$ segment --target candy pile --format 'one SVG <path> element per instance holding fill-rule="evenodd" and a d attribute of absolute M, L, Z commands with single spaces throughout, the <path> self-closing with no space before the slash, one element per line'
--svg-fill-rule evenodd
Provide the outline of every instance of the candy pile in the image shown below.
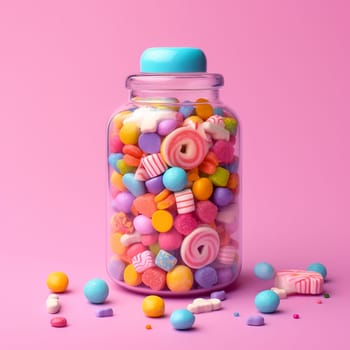
<path fill-rule="evenodd" d="M 214 108 L 206 99 L 198 99 L 195 103 L 159 104 L 141 104 L 136 107 L 118 113 L 112 118 L 109 128 L 109 181 L 111 200 L 111 210 L 109 242 L 112 257 L 109 262 L 109 273 L 115 281 L 132 289 L 136 287 L 172 293 L 186 293 L 191 290 L 204 290 L 215 289 L 233 282 L 239 273 L 240 265 L 238 220 L 238 187 L 239 183 L 237 147 L 237 120 L 228 112 L 218 107 Z"/>

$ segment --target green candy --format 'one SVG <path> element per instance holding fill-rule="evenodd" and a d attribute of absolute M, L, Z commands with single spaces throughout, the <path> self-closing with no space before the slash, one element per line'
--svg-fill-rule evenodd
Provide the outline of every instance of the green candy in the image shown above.
<path fill-rule="evenodd" d="M 230 173 L 227 169 L 221 167 L 217 167 L 217 168 L 214 174 L 210 175 L 209 178 L 211 181 L 215 186 L 224 187 L 226 186 L 229 179 Z"/>

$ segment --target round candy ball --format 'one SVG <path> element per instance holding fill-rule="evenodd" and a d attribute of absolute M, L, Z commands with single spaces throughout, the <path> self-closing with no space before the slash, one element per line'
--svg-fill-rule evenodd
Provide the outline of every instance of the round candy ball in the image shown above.
<path fill-rule="evenodd" d="M 63 272 L 53 272 L 51 273 L 50 273 L 46 281 L 46 283 L 48 287 L 52 292 L 56 293 L 60 293 L 65 292 L 68 286 L 69 282 L 68 276 Z"/>
<path fill-rule="evenodd" d="M 262 263 L 257 263 L 254 268 L 254 272 L 255 276 L 259 278 L 264 280 L 268 280 L 273 279 L 275 275 L 275 271 L 272 265 L 268 263 L 264 262 L 260 262 Z"/>
<path fill-rule="evenodd" d="M 163 183 L 165 187 L 171 191 L 175 192 L 180 191 L 184 189 L 187 183 L 187 175 L 184 169 L 177 167 L 173 167 L 166 170 L 166 171 L 163 175 Z"/>
<path fill-rule="evenodd" d="M 164 300 L 160 297 L 155 295 L 150 295 L 146 297 L 145 297 L 142 303 L 142 309 L 144 313 L 147 317 L 153 317 L 155 318 L 164 316 L 165 306 Z"/>
<path fill-rule="evenodd" d="M 311 271 L 316 272 L 322 275 L 324 279 L 326 278 L 327 274 L 327 270 L 325 266 L 323 264 L 319 263 L 311 263 L 307 268 L 308 271 Z"/>
<path fill-rule="evenodd" d="M 173 312 L 172 313 L 170 317 L 170 322 L 173 327 L 177 330 L 185 330 L 189 329 L 193 326 L 195 319 L 195 315 L 194 317 L 193 313 L 186 309 L 178 309 Z"/>
<path fill-rule="evenodd" d="M 109 288 L 107 284 L 104 280 L 97 278 L 89 280 L 85 285 L 84 288 L 84 294 L 90 303 L 95 304 L 102 304 L 106 299 L 109 293 Z"/>
<path fill-rule="evenodd" d="M 256 295 L 255 300 L 255 304 L 258 310 L 263 313 L 272 313 L 276 311 L 278 307 L 280 302 L 280 298 L 279 297 L 276 293 L 271 290 L 264 290 Z"/>

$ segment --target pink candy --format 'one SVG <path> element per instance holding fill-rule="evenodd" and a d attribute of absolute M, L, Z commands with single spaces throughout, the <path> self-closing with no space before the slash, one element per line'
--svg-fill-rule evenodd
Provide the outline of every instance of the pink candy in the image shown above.
<path fill-rule="evenodd" d="M 229 141 L 221 140 L 217 140 L 219 141 L 216 141 L 211 150 L 217 157 L 220 163 L 227 163 L 227 164 L 233 161 L 234 157 L 234 149 Z"/>
<path fill-rule="evenodd" d="M 180 214 L 176 216 L 174 221 L 174 225 L 177 231 L 184 235 L 186 235 L 193 231 L 198 225 L 198 222 L 194 216 L 190 213 L 186 214 Z"/>
<path fill-rule="evenodd" d="M 134 266 L 136 271 L 140 273 L 141 273 L 151 267 L 155 266 L 155 261 L 154 256 L 152 252 L 148 250 L 145 250 L 145 251 L 136 255 L 132 258 L 132 263 Z"/>
<path fill-rule="evenodd" d="M 177 210 L 178 214 L 183 214 L 192 212 L 195 210 L 195 206 L 194 197 L 192 192 L 189 188 L 179 192 L 174 192 L 176 202 Z"/>
<path fill-rule="evenodd" d="M 210 223 L 214 221 L 217 215 L 218 210 L 217 206 L 210 201 L 208 200 L 204 200 L 206 201 L 198 201 L 197 204 L 196 210 L 196 214 L 200 220 L 204 223 Z"/>

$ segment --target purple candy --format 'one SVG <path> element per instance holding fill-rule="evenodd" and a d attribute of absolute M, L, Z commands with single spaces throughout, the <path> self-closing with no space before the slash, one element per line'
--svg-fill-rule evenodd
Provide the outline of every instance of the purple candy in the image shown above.
<path fill-rule="evenodd" d="M 157 130 L 158 134 L 163 136 L 167 135 L 171 132 L 176 129 L 178 123 L 176 119 L 167 119 L 162 121 L 158 124 L 158 128 Z"/>
<path fill-rule="evenodd" d="M 234 276 L 234 271 L 233 273 L 232 268 L 228 267 L 229 268 L 221 268 L 217 270 L 218 284 L 226 284 L 232 281 Z"/>
<path fill-rule="evenodd" d="M 199 269 L 195 271 L 194 277 L 199 286 L 203 288 L 209 288 L 216 284 L 218 280 L 217 272 L 216 271 L 213 267 L 209 266 L 205 266 L 205 267 Z"/>
<path fill-rule="evenodd" d="M 96 311 L 96 317 L 109 317 L 113 316 L 114 313 L 112 308 L 103 308 L 105 309 L 100 309 Z"/>
<path fill-rule="evenodd" d="M 151 193 L 156 194 L 160 193 L 165 187 L 164 187 L 162 179 L 162 175 L 155 177 L 150 179 L 145 182 L 145 184 L 147 191 Z"/>
<path fill-rule="evenodd" d="M 222 301 L 226 299 L 226 292 L 223 290 L 219 290 L 221 291 L 216 291 L 211 293 L 210 298 L 214 298 L 218 299 Z"/>
<path fill-rule="evenodd" d="M 123 281 L 124 279 L 124 275 L 125 263 L 120 260 L 114 259 L 109 262 L 108 269 L 109 274 L 112 278 L 117 280 L 119 281 Z"/>
<path fill-rule="evenodd" d="M 154 228 L 153 227 L 151 219 L 143 215 L 139 215 L 134 218 L 133 223 L 135 230 L 141 234 L 150 234 L 155 232 Z"/>
<path fill-rule="evenodd" d="M 265 324 L 264 319 L 264 317 L 260 315 L 253 315 L 248 317 L 246 324 L 250 326 L 261 326 Z"/>
<path fill-rule="evenodd" d="M 213 200 L 216 205 L 219 206 L 225 206 L 229 204 L 233 201 L 234 197 L 234 196 L 231 190 L 227 188 L 219 187 L 217 187 L 214 192 L 213 196 Z"/>
<path fill-rule="evenodd" d="M 130 213 L 131 211 L 132 205 L 135 198 L 131 193 L 127 192 L 120 192 L 115 198 L 112 202 L 112 207 L 115 211 L 119 212 L 120 211 L 126 213 Z"/>
<path fill-rule="evenodd" d="M 141 134 L 138 140 L 138 144 L 141 150 L 142 150 L 147 153 L 153 154 L 154 153 L 158 153 L 160 149 L 161 139 L 159 135 L 155 133 L 145 133 Z"/>

